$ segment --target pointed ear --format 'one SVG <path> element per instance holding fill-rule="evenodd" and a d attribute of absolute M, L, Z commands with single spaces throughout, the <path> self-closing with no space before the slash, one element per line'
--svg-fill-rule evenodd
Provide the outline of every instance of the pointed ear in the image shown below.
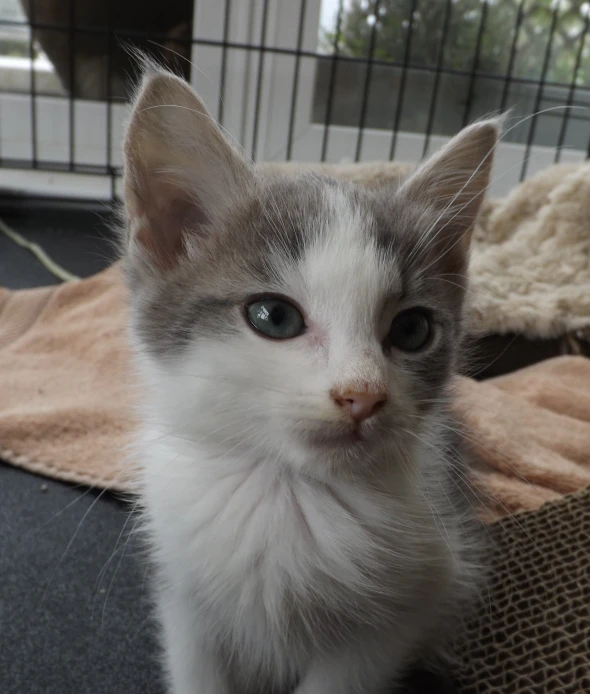
<path fill-rule="evenodd" d="M 407 200 L 430 208 L 433 219 L 426 222 L 427 228 L 421 231 L 427 235 L 423 244 L 429 247 L 440 258 L 446 257 L 447 268 L 454 272 L 463 272 L 466 266 L 471 234 L 489 183 L 494 151 L 501 125 L 501 118 L 478 122 L 464 129 L 434 155 L 425 161 L 402 186 L 399 191 Z"/>
<path fill-rule="evenodd" d="M 249 166 L 226 139 L 217 125 L 208 114 L 204 105 L 186 82 L 171 74 L 148 65 L 134 105 L 124 144 L 124 188 L 129 250 L 138 247 L 147 253 L 148 262 L 162 269 L 170 269 L 186 254 L 199 235 L 219 221 L 249 184 L 251 173 Z"/>

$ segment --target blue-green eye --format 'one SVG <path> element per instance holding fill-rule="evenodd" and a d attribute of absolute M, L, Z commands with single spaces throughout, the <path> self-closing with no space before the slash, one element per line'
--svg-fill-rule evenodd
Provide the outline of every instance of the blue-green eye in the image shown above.
<path fill-rule="evenodd" d="M 408 309 L 398 314 L 393 320 L 387 339 L 388 344 L 404 351 L 411 352 L 418 351 L 423 348 L 429 343 L 432 333 L 431 321 L 426 312 L 420 309 Z"/>
<path fill-rule="evenodd" d="M 299 310 L 287 301 L 276 298 L 262 298 L 250 304 L 246 307 L 247 316 L 252 326 L 262 334 L 275 339 L 286 339 L 293 338 L 304 332 L 305 326 L 303 318 Z"/>

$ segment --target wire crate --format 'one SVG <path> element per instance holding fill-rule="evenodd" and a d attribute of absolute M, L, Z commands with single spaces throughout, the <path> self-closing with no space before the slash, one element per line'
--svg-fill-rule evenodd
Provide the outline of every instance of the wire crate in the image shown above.
<path fill-rule="evenodd" d="M 136 75 L 128 47 L 140 47 L 191 81 L 214 116 L 253 160 L 356 161 L 392 159 L 417 162 L 469 122 L 484 115 L 511 110 L 506 133 L 498 148 L 491 194 L 505 194 L 521 179 L 555 162 L 584 161 L 590 149 L 590 43 L 588 39 L 590 3 L 579 0 L 199 0 L 0 0 L 0 186 L 39 195 L 105 200 L 116 198 L 120 192 L 122 138 L 129 107 L 127 97 Z"/>

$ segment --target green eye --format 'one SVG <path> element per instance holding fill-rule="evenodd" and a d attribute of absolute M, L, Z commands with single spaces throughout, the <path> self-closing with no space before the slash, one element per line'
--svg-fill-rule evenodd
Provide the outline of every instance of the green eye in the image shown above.
<path fill-rule="evenodd" d="M 305 326 L 303 318 L 299 310 L 287 301 L 276 298 L 264 298 L 249 304 L 246 308 L 247 316 L 251 324 L 256 330 L 269 337 L 276 339 L 286 339 L 293 338 L 304 332 Z"/>
<path fill-rule="evenodd" d="M 430 339 L 432 334 L 431 322 L 427 314 L 423 311 L 419 309 L 409 309 L 398 314 L 393 321 L 389 333 L 387 343 L 403 351 L 412 352 L 417 351 L 426 346 Z"/>

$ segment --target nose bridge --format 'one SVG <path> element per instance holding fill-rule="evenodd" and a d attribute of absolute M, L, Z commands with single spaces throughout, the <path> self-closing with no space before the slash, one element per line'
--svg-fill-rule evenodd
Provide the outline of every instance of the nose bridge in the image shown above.
<path fill-rule="evenodd" d="M 342 345 L 333 356 L 330 363 L 334 388 L 337 392 L 351 392 L 369 395 L 373 393 L 387 393 L 386 361 L 378 343 L 371 344 L 368 339 L 362 343 Z"/>
<path fill-rule="evenodd" d="M 386 389 L 386 365 L 378 332 L 382 297 L 388 287 L 374 249 L 369 243 L 358 244 L 358 240 L 363 234 L 359 233 L 346 246 L 330 247 L 332 254 L 324 257 L 325 263 L 317 269 L 317 288 L 314 313 L 325 330 L 328 344 L 327 359 L 332 387 L 344 391 L 362 392 L 373 391 L 383 393 Z"/>

